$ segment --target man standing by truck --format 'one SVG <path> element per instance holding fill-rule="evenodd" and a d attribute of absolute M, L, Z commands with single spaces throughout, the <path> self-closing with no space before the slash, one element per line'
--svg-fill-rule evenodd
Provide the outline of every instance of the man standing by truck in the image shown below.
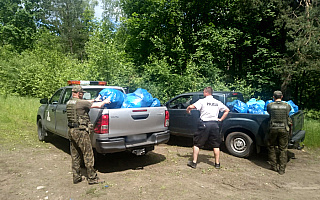
<path fill-rule="evenodd" d="M 291 124 L 291 120 L 289 116 L 289 113 L 291 109 L 290 105 L 282 101 L 283 96 L 281 91 L 275 91 L 273 95 L 274 101 L 267 105 L 267 111 L 270 116 L 270 123 L 269 127 L 270 129 L 268 141 L 268 157 L 270 165 L 272 170 L 277 171 L 280 175 L 284 174 L 287 162 L 287 157 L 288 139 L 290 130 L 289 125 Z M 277 145 L 279 150 L 279 154 L 277 157 L 276 147 Z"/>
<path fill-rule="evenodd" d="M 80 170 L 81 159 L 83 159 L 85 166 L 87 170 L 88 182 L 90 184 L 95 184 L 102 183 L 99 178 L 94 168 L 94 157 L 91 142 L 89 135 L 90 121 L 88 113 L 91 107 L 101 107 L 109 101 L 105 101 L 97 103 L 92 106 L 93 100 L 83 100 L 83 95 L 85 92 L 80 85 L 75 85 L 72 89 L 72 97 L 67 103 L 66 109 L 67 109 L 68 126 L 69 128 L 68 132 L 70 143 L 70 150 L 72 161 L 73 183 L 76 184 L 82 181 L 82 178 Z"/>
<path fill-rule="evenodd" d="M 211 87 L 206 87 L 203 92 L 205 98 L 199 100 L 193 104 L 188 106 L 186 112 L 190 113 L 192 109 L 196 109 L 200 111 L 200 122 L 197 130 L 194 135 L 193 140 L 193 160 L 188 162 L 188 166 L 192 168 L 196 168 L 198 155 L 199 153 L 200 147 L 204 146 L 207 141 L 213 146 L 213 150 L 215 159 L 215 168 L 220 169 L 219 155 L 220 153 L 220 145 L 222 141 L 219 130 L 219 121 L 223 121 L 227 116 L 230 110 L 221 102 L 215 99 L 214 99 L 212 95 L 213 91 Z M 220 120 L 218 117 L 220 111 L 224 112 Z"/>

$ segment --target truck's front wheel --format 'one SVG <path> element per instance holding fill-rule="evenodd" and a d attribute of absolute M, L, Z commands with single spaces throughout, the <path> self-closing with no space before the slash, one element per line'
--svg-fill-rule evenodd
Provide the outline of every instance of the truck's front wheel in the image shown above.
<path fill-rule="evenodd" d="M 38 137 L 39 141 L 45 141 L 47 134 L 42 125 L 42 121 L 40 118 L 37 123 L 37 127 Z"/>
<path fill-rule="evenodd" d="M 242 132 L 231 132 L 227 137 L 225 143 L 226 143 L 226 147 L 230 154 L 231 154 L 238 157 L 249 157 L 251 154 L 253 150 L 253 141 L 251 137 L 246 134 Z"/>

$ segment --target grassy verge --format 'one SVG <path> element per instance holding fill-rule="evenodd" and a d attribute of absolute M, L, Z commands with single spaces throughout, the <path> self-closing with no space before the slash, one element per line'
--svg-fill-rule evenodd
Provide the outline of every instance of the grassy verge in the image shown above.
<path fill-rule="evenodd" d="M 320 124 L 319 120 L 307 119 L 305 119 L 304 124 L 304 130 L 306 131 L 306 135 L 304 143 L 307 147 L 314 148 L 319 148 L 320 146 Z"/>
<path fill-rule="evenodd" d="M 10 148 L 15 148 L 15 146 L 22 147 L 26 145 L 30 146 L 41 145 L 37 138 L 36 116 L 38 107 L 40 106 L 39 99 L 14 96 L 0 96 L 0 102 L 1 100 L 0 109 L 0 142 L 1 146 L 10 146 Z"/>

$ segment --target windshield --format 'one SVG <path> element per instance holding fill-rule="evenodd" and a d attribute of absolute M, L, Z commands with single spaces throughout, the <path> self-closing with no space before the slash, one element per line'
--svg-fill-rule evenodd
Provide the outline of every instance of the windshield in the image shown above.
<path fill-rule="evenodd" d="M 83 99 L 87 100 L 91 100 L 96 98 L 97 96 L 98 98 L 99 92 L 103 89 L 105 88 L 85 88 L 84 90 L 86 91 L 83 96 Z M 62 104 L 66 104 L 69 100 L 71 98 L 72 92 L 72 88 L 66 88 L 63 96 L 62 103 Z M 118 90 L 121 91 L 122 93 L 122 90 Z"/>

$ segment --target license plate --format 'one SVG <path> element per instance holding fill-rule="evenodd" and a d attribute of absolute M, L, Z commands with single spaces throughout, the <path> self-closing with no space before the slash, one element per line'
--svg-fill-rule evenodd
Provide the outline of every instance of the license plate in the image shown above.
<path fill-rule="evenodd" d="M 126 141 L 129 142 L 139 141 L 146 140 L 147 139 L 147 135 L 145 134 L 138 134 L 140 135 L 135 135 L 127 136 Z"/>

